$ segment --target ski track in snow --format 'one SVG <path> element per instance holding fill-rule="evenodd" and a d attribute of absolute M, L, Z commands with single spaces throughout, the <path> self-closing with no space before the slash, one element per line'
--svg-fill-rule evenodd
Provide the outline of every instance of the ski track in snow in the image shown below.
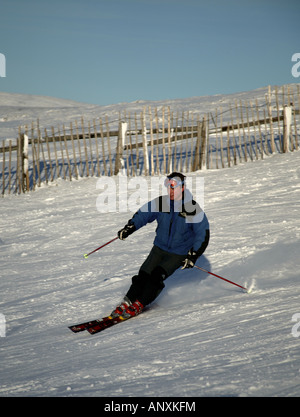
<path fill-rule="evenodd" d="M 117 240 L 85 260 L 83 254 L 112 239 L 133 213 L 98 213 L 95 202 L 100 191 L 96 189 L 97 177 L 69 182 L 58 180 L 53 185 L 22 196 L 6 196 L 1 201 L 0 238 L 1 264 L 0 295 L 0 311 L 6 318 L 6 337 L 0 337 L 0 396 L 126 396 L 164 397 L 237 396 L 300 396 L 300 338 L 292 335 L 293 315 L 300 312 L 299 300 L 300 176 L 300 151 L 239 165 L 230 169 L 199 171 L 191 174 L 205 177 L 205 209 L 211 225 L 211 241 L 205 255 L 198 261 L 198 265 L 253 290 L 250 295 L 232 285 L 198 270 L 178 271 L 166 281 L 166 288 L 156 301 L 141 315 L 93 337 L 87 333 L 73 334 L 67 329 L 68 325 L 106 315 L 121 298 L 152 246 L 156 225 L 149 225 L 129 237 L 125 242 Z"/>

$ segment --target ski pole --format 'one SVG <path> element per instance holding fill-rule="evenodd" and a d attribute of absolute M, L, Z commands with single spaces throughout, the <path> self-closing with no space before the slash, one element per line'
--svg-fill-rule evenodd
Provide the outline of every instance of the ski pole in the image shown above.
<path fill-rule="evenodd" d="M 243 287 L 240 285 L 229 280 L 224 278 L 209 271 L 196 265 L 194 265 L 196 268 L 210 274 L 225 281 L 237 286 L 247 291 L 248 294 L 249 290 L 247 288 Z"/>
<path fill-rule="evenodd" d="M 104 247 L 105 246 L 111 243 L 117 239 L 119 238 L 117 237 L 114 238 L 101 246 L 87 254 L 84 254 L 84 258 L 88 259 L 87 258 L 88 256 Z"/>

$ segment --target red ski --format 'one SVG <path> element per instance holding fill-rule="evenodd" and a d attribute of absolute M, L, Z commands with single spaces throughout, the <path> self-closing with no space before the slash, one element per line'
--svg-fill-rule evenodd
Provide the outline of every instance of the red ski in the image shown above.
<path fill-rule="evenodd" d="M 98 319 L 70 326 L 69 327 L 69 328 L 72 332 L 77 333 L 86 330 L 91 334 L 95 334 L 100 332 L 119 323 L 127 320 L 132 317 L 126 318 L 126 319 L 120 316 L 115 318 L 110 317 L 112 316 L 109 316 Z"/>
<path fill-rule="evenodd" d="M 121 316 L 114 318 L 110 318 L 106 320 L 99 321 L 99 322 L 91 326 L 86 329 L 92 335 L 100 332 L 106 329 L 124 321 L 128 320 L 129 319 L 125 319 Z"/>
<path fill-rule="evenodd" d="M 70 326 L 69 327 L 70 330 L 75 333 L 83 331 L 98 324 L 111 320 L 111 317 L 109 316 L 101 318 L 77 324 Z"/>

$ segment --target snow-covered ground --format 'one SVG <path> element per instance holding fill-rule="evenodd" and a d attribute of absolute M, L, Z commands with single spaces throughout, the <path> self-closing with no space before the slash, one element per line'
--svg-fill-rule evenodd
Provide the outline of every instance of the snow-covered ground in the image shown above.
<path fill-rule="evenodd" d="M 192 172 L 191 177 L 205 177 L 205 210 L 211 223 L 211 242 L 205 254 L 197 264 L 245 287 L 254 287 L 250 295 L 230 284 L 198 270 L 178 271 L 166 281 L 166 289 L 144 314 L 96 335 L 70 333 L 67 326 L 80 321 L 106 315 L 122 297 L 134 275 L 152 247 L 156 225 L 148 225 L 123 241 L 116 241 L 84 260 L 83 255 L 111 239 L 131 216 L 130 212 L 98 212 L 96 202 L 101 190 L 97 188 L 97 177 L 72 182 L 59 180 L 52 185 L 24 195 L 1 198 L 0 237 L 0 312 L 6 321 L 5 337 L 0 337 L 0 396 L 74 396 L 129 397 L 274 396 L 300 396 L 300 288 L 299 284 L 300 200 L 300 152 L 293 152 L 239 165 L 229 169 Z"/>
<path fill-rule="evenodd" d="M 188 111 L 194 114 L 194 121 L 200 114 L 200 118 L 210 113 L 211 117 L 215 117 L 215 111 L 222 112 L 223 123 L 231 123 L 231 117 L 230 106 L 234 108 L 235 102 L 245 104 L 251 100 L 253 105 L 256 101 L 261 109 L 266 109 L 266 96 L 269 92 L 268 86 L 253 90 L 232 94 L 218 94 L 211 96 L 192 97 L 181 99 L 155 101 L 139 100 L 128 103 L 121 103 L 101 106 L 50 97 L 0 92 L 0 140 L 17 139 L 19 126 L 24 132 L 26 124 L 30 129 L 32 121 L 36 124 L 37 118 L 42 133 L 46 127 L 51 132 L 51 126 L 62 128 L 63 123 L 68 128 L 70 122 L 79 121 L 83 115 L 86 121 L 107 116 L 111 129 L 117 129 L 119 120 L 119 114 L 132 114 L 142 112 L 144 108 L 149 106 L 153 109 L 157 109 L 160 119 L 162 107 L 169 107 L 174 114 Z M 295 106 L 298 107 L 297 92 L 299 84 L 289 84 L 290 92 L 293 93 L 293 97 L 288 96 L 287 86 L 283 86 L 285 90 L 285 104 L 289 101 L 295 101 Z M 269 98 L 272 105 L 273 117 L 277 116 L 275 87 L 272 85 Z M 282 87 L 278 87 L 279 105 L 282 109 Z M 215 123 L 211 119 L 211 129 Z M 218 121 L 220 124 L 220 113 Z M 261 113 L 261 118 L 265 117 Z"/>

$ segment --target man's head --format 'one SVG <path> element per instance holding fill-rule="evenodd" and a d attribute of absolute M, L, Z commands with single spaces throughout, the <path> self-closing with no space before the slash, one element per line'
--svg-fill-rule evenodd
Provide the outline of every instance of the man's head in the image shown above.
<path fill-rule="evenodd" d="M 182 174 L 178 172 L 174 172 L 170 174 L 166 177 L 165 184 L 166 188 L 167 186 L 169 196 L 171 200 L 180 200 L 183 198 L 183 194 L 185 183 L 185 176 Z"/>

